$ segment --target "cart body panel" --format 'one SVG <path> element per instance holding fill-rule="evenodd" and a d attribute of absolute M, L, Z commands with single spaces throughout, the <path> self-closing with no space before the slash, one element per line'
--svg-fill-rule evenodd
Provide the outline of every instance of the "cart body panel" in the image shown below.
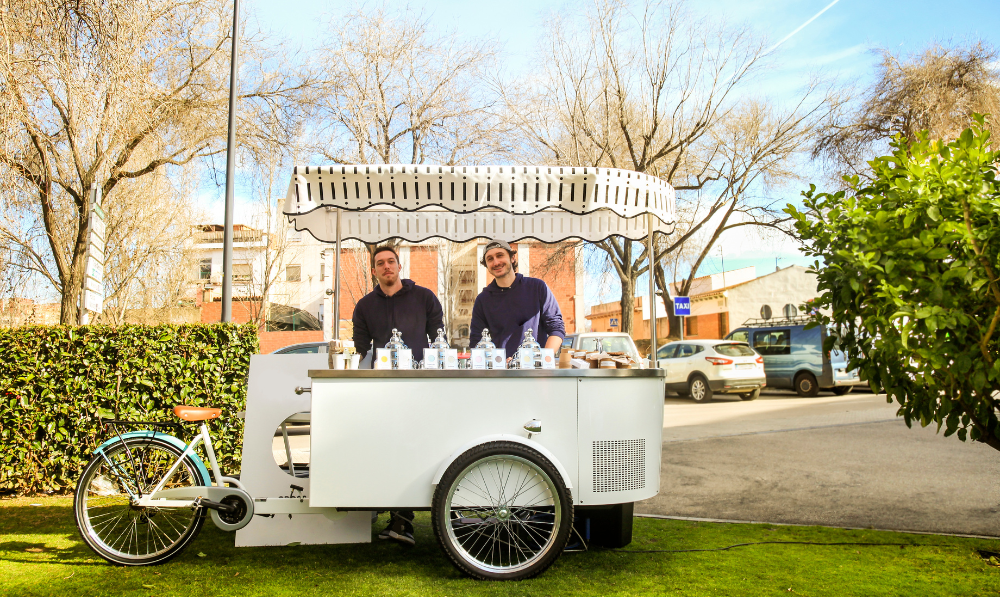
<path fill-rule="evenodd" d="M 311 504 L 318 507 L 397 509 L 430 507 L 435 482 L 443 471 L 463 450 L 506 434 L 547 451 L 572 490 L 575 504 L 588 505 L 624 503 L 650 498 L 658 493 L 663 400 L 663 373 L 658 370 L 421 371 L 320 371 L 312 371 Z M 541 422 L 542 432 L 529 435 L 523 426 L 534 419 Z"/>
<path fill-rule="evenodd" d="M 559 462 L 574 461 L 577 441 L 576 382 L 571 379 L 506 379 L 490 380 L 453 378 L 429 380 L 387 377 L 378 380 L 333 378 L 313 379 L 311 454 L 311 505 L 321 507 L 370 507 L 381 510 L 430 507 L 435 476 L 442 463 L 451 459 L 456 448 L 487 436 L 500 434 L 526 436 L 523 425 L 534 418 L 543 422 L 543 431 L 532 439 L 549 450 Z M 563 468 L 570 473 L 569 483 L 574 484 L 574 468 Z"/>

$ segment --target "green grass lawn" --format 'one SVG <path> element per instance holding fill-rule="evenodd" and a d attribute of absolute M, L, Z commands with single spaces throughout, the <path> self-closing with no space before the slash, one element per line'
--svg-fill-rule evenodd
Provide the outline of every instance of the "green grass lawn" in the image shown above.
<path fill-rule="evenodd" d="M 105 563 L 79 540 L 73 520 L 70 497 L 0 499 L 0 595 L 163 595 L 248 597 L 252 595 L 444 595 L 805 595 L 809 596 L 880 595 L 1000 595 L 1000 569 L 985 562 L 976 550 L 1000 551 L 1000 541 L 809 527 L 701 523 L 636 518 L 632 549 L 693 549 L 763 541 L 857 542 L 883 544 L 876 546 L 756 545 L 715 552 L 631 554 L 604 550 L 565 554 L 538 579 L 513 583 L 480 582 L 463 577 L 452 567 L 435 542 L 425 513 L 418 514 L 415 548 L 381 542 L 356 545 L 235 548 L 232 534 L 223 533 L 207 521 L 200 536 L 180 556 L 165 565 L 143 568 L 120 568 Z"/>

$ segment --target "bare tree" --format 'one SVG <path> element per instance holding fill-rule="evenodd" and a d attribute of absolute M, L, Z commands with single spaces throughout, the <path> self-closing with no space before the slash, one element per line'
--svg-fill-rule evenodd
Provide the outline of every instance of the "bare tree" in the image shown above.
<path fill-rule="evenodd" d="M 87 190 L 96 183 L 107 202 L 124 182 L 167 171 L 223 151 L 227 114 L 230 18 L 227 5 L 203 0 L 80 0 L 6 0 L 0 14 L 0 103 L 9 109 L 0 112 L 0 179 L 25 218 L 39 221 L 45 235 L 45 247 L 22 245 L 35 254 L 31 263 L 62 296 L 61 322 L 75 322 L 82 289 L 91 209 Z M 241 135 L 244 147 L 252 148 L 257 140 L 281 140 L 289 111 L 287 97 L 310 88 L 310 81 L 263 70 L 276 59 L 263 51 L 259 39 L 243 37 L 248 66 L 242 74 Z M 9 233 L 16 225 L 1 223 Z"/>
<path fill-rule="evenodd" d="M 952 140 L 971 124 L 973 113 L 1000 114 L 1000 70 L 997 66 L 1000 51 L 982 40 L 950 45 L 933 44 L 919 53 L 902 56 L 884 48 L 878 51 L 880 59 L 873 84 L 860 92 L 860 101 L 855 110 L 842 113 L 821 132 L 814 146 L 814 156 L 823 158 L 838 184 L 842 175 L 857 175 L 866 177 L 868 160 L 889 150 L 888 142 L 897 134 L 912 143 L 920 131 L 927 130 L 933 139 Z M 999 132 L 993 123 L 994 137 Z"/>
<path fill-rule="evenodd" d="M 422 14 L 408 10 L 390 10 L 383 4 L 371 9 L 362 9 L 330 23 L 331 43 L 321 50 L 327 56 L 325 78 L 334 87 L 319 108 L 326 126 L 316 133 L 320 154 L 338 163 L 401 163 L 420 164 L 432 160 L 442 164 L 454 164 L 460 160 L 476 160 L 505 155 L 506 147 L 498 142 L 505 125 L 492 109 L 496 99 L 481 82 L 496 59 L 495 43 L 488 41 L 463 41 L 455 33 L 440 35 L 432 32 Z"/>
<path fill-rule="evenodd" d="M 797 150 L 806 130 L 825 114 L 828 98 L 809 88 L 800 104 L 782 112 L 762 101 L 743 98 L 757 70 L 763 65 L 764 44 L 745 29 L 734 29 L 696 18 L 679 2 L 648 0 L 635 8 L 626 0 L 598 0 L 584 28 L 575 28 L 577 23 L 557 20 L 552 27 L 546 54 L 549 70 L 534 94 L 506 95 L 507 104 L 538 154 L 560 163 L 623 168 L 658 176 L 680 191 L 677 202 L 696 201 L 699 195 L 683 193 L 712 187 L 714 200 L 691 211 L 700 214 L 694 224 L 656 255 L 657 260 L 688 242 L 707 224 L 724 218 L 723 230 L 734 225 L 733 214 L 741 214 L 753 220 L 738 225 L 773 225 L 776 213 L 765 200 L 763 205 L 748 193 L 761 180 L 778 177 L 780 160 Z M 621 330 L 631 334 L 636 280 L 648 271 L 650 261 L 645 245 L 613 237 L 598 244 L 621 283 Z"/>
<path fill-rule="evenodd" d="M 286 307 L 289 302 L 285 286 L 286 267 L 300 257 L 301 249 L 293 237 L 294 232 L 283 213 L 284 197 L 277 198 L 285 186 L 286 162 L 294 159 L 283 160 L 281 148 L 271 147 L 270 154 L 254 162 L 249 179 L 254 195 L 254 211 L 248 233 L 253 236 L 242 253 L 244 277 L 239 283 L 239 294 L 233 297 L 243 303 L 251 315 L 251 321 L 261 330 L 265 329 L 270 313 L 271 303 L 282 304 L 282 295 Z"/>
<path fill-rule="evenodd" d="M 140 178 L 123 181 L 103 206 L 106 216 L 106 232 L 104 286 L 105 296 L 104 309 L 98 321 L 115 325 L 126 321 L 151 323 L 171 320 L 179 302 L 186 294 L 196 258 L 191 241 L 193 225 L 198 219 L 191 198 L 193 189 L 180 187 L 161 171 Z M 179 182 L 186 177 L 176 177 Z"/>

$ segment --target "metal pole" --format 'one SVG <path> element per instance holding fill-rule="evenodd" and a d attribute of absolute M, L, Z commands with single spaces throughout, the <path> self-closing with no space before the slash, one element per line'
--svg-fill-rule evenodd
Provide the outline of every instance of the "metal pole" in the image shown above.
<path fill-rule="evenodd" d="M 650 358 L 650 366 L 657 369 L 657 358 L 656 353 L 658 348 L 657 344 L 655 287 L 654 272 L 655 257 L 654 248 L 654 225 L 653 214 L 648 213 L 647 234 L 647 248 L 649 264 L 648 268 L 649 280 L 650 320 L 651 351 Z"/>
<path fill-rule="evenodd" d="M 340 289 L 340 270 L 341 240 L 341 216 L 342 210 L 338 206 L 336 213 L 336 238 L 334 262 L 335 263 L 334 274 L 334 288 L 332 312 L 333 317 L 332 326 L 333 324 L 332 335 L 334 339 L 340 339 L 339 330 L 340 307 L 339 303 Z"/>
<path fill-rule="evenodd" d="M 239 0 L 234 0 L 234 9 L 232 33 L 231 69 L 230 78 L 228 128 L 224 239 L 223 262 L 223 286 L 221 310 L 221 322 L 226 323 L 231 321 L 232 317 L 233 224 L 235 151 L 236 105 L 238 81 L 239 23 Z"/>

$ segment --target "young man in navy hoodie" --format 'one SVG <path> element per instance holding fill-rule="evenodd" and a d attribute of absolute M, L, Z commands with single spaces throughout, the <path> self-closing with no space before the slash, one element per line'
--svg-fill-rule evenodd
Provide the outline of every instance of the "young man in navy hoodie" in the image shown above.
<path fill-rule="evenodd" d="M 383 347 L 390 341 L 392 329 L 398 329 L 407 347 L 413 350 L 414 358 L 419 359 L 422 355 L 422 349 L 429 347 L 429 338 L 435 337 L 438 328 L 443 328 L 443 311 L 440 302 L 431 290 L 417 285 L 410 279 L 400 279 L 401 265 L 396 251 L 387 245 L 375 248 L 371 261 L 372 273 L 379 285 L 356 304 L 353 316 L 354 340 L 356 350 L 363 358 L 368 351 Z M 410 545 L 414 544 L 412 520 L 414 516 L 412 511 L 392 511 L 388 526 L 379 535 L 379 539 L 393 539 Z"/>
<path fill-rule="evenodd" d="M 477 297 L 474 304 L 470 329 L 470 346 L 475 346 L 481 338 L 483 329 L 487 327 L 496 346 L 505 348 L 508 357 L 512 357 L 523 340 L 524 331 L 530 328 L 539 344 L 546 348 L 558 349 L 565 335 L 565 327 L 559 306 L 552 292 L 544 281 L 517 273 L 516 253 L 504 240 L 493 240 L 486 245 L 482 263 L 495 278 Z"/>

